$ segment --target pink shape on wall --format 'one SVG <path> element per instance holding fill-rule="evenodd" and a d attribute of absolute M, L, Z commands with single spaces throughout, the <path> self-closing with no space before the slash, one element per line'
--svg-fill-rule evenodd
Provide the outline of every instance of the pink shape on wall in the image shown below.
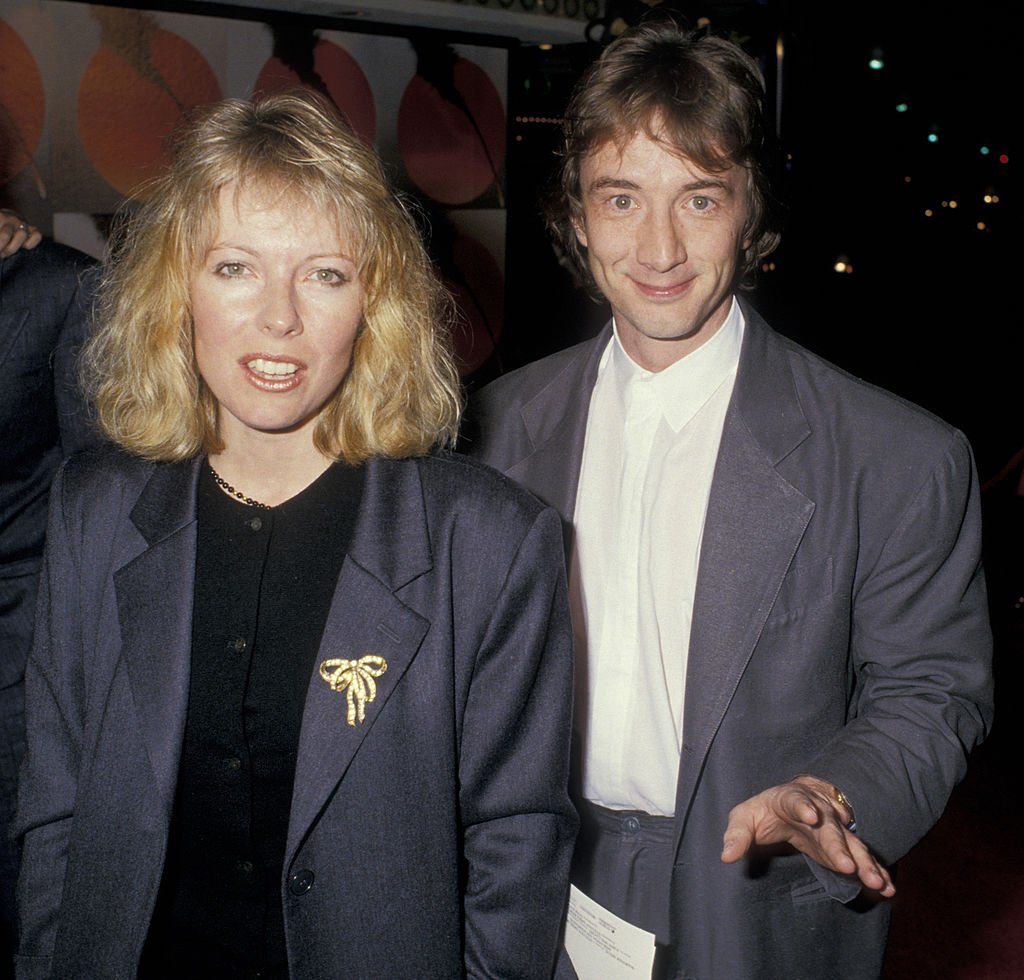
<path fill-rule="evenodd" d="M 506 127 L 505 112 L 499 95 L 489 77 L 480 67 L 464 58 L 457 58 L 453 72 L 454 87 L 464 105 L 460 106 L 442 96 L 433 85 L 417 74 L 411 79 L 402 97 L 398 118 L 398 147 L 405 168 L 417 187 L 434 200 L 449 205 L 466 204 L 476 199 L 493 184 L 498 183 L 506 147 Z"/>
<path fill-rule="evenodd" d="M 466 376 L 483 366 L 493 353 L 503 332 L 504 322 L 503 299 L 503 276 L 491 253 L 476 239 L 460 234 L 453 241 L 452 256 L 460 282 L 453 281 L 450 275 L 445 277 L 445 284 L 453 295 L 460 318 L 453 329 L 453 341 L 460 374 Z"/>
<path fill-rule="evenodd" d="M 316 42 L 313 55 L 313 70 L 326 87 L 327 93 L 355 131 L 367 142 L 373 144 L 376 134 L 376 110 L 372 90 L 358 62 L 345 50 L 336 44 L 321 39 Z M 274 55 L 266 63 L 255 83 L 254 94 L 272 94 L 300 85 L 303 81 L 295 70 L 286 65 Z"/>

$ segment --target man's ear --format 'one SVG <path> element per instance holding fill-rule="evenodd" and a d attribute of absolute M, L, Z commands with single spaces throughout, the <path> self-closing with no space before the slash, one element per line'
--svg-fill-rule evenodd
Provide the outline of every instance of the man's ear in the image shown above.
<path fill-rule="evenodd" d="M 587 239 L 584 222 L 581 216 L 577 215 L 573 215 L 571 219 L 572 225 L 579 243 L 584 248 L 588 247 Z"/>

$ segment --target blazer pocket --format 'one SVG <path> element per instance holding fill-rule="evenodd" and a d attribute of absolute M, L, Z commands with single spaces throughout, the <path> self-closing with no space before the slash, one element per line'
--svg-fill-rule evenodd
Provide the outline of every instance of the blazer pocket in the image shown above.
<path fill-rule="evenodd" d="M 790 622 L 801 617 L 804 611 L 832 598 L 834 585 L 834 564 L 831 556 L 827 556 L 820 562 L 802 562 L 798 554 L 783 579 L 766 624 L 769 628 Z"/>
<path fill-rule="evenodd" d="M 808 878 L 793 884 L 788 892 L 793 905 L 799 906 L 823 902 L 832 902 L 831 898 L 821 883 L 811 875 Z"/>

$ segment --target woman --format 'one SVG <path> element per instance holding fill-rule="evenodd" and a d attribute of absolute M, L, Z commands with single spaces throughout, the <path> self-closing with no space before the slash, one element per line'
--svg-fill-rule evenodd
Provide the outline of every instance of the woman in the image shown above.
<path fill-rule="evenodd" d="M 387 189 L 376 157 L 310 95 L 216 104 L 183 133 L 170 171 L 147 191 L 108 260 L 99 331 L 86 355 L 101 426 L 122 451 L 70 463 L 55 483 L 36 643 L 28 673 L 28 748 L 18 813 L 24 844 L 18 974 L 25 977 L 541 977 L 550 974 L 556 948 L 575 821 L 566 793 L 571 660 L 558 519 L 492 471 L 431 448 L 451 442 L 458 419 L 458 383 L 438 329 L 441 294 L 408 216 Z"/>

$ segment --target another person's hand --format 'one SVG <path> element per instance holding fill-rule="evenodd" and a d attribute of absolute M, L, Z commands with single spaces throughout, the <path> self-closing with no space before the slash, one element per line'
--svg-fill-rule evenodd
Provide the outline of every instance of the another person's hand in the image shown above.
<path fill-rule="evenodd" d="M 853 815 L 844 813 L 833 800 L 834 794 L 831 785 L 813 777 L 799 776 L 791 782 L 770 788 L 738 805 L 730 812 L 721 858 L 724 863 L 738 862 L 753 846 L 786 843 L 827 869 L 843 875 L 856 875 L 864 887 L 884 897 L 891 897 L 895 891 L 889 872 L 879 864 L 863 841 L 846 826 Z"/>
<path fill-rule="evenodd" d="M 0 258 L 6 258 L 21 249 L 31 249 L 37 246 L 43 237 L 38 229 L 24 221 L 14 212 L 8 209 L 0 208 Z"/>

